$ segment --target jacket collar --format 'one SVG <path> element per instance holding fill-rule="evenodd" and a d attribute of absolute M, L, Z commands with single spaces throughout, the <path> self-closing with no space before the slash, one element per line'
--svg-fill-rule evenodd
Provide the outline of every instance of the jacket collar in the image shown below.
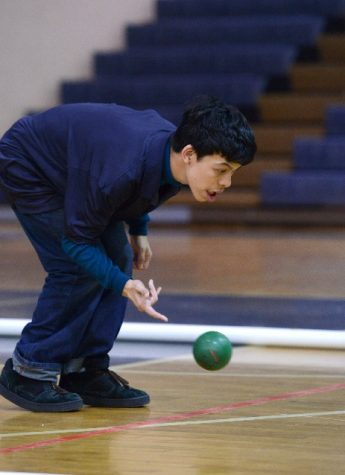
<path fill-rule="evenodd" d="M 174 195 L 179 191 L 181 187 L 178 182 L 171 184 L 168 182 L 161 187 L 162 176 L 164 175 L 165 153 L 172 131 L 160 131 L 149 138 L 145 148 L 144 159 L 144 165 L 142 185 L 142 197 L 149 202 L 153 206 L 157 206 L 161 201 L 165 200 Z"/>

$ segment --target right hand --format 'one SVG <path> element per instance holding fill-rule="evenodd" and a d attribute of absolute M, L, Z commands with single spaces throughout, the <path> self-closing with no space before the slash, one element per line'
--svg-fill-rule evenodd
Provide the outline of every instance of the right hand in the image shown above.
<path fill-rule="evenodd" d="M 168 318 L 154 309 L 153 306 L 158 300 L 158 296 L 161 290 L 161 286 L 156 290 L 152 278 L 149 282 L 149 289 L 144 285 L 142 281 L 138 280 L 132 280 L 128 280 L 123 289 L 122 295 L 128 298 L 140 312 L 144 312 L 151 317 L 159 320 L 164 322 L 168 322 Z"/>

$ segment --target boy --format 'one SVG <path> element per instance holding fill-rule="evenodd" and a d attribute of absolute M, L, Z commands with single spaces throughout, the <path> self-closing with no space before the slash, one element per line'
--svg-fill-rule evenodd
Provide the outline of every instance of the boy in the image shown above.
<path fill-rule="evenodd" d="M 254 136 L 245 118 L 237 109 L 213 98 L 206 97 L 198 100 L 185 111 L 178 129 L 152 110 L 138 111 L 113 104 L 73 104 L 59 106 L 37 115 L 25 117 L 16 122 L 0 141 L 0 184 L 47 273 L 46 279 L 31 321 L 24 329 L 12 357 L 5 364 L 0 379 L 0 394 L 12 402 L 28 410 L 52 412 L 80 410 L 83 404 L 101 407 L 139 407 L 149 403 L 149 396 L 146 392 L 130 387 L 127 382 L 109 369 L 109 352 L 115 341 L 122 324 L 128 298 L 141 311 L 160 321 L 167 321 L 166 317 L 153 309 L 161 289 L 150 280 L 147 288 L 142 281 L 132 278 L 132 261 L 137 269 L 147 269 L 152 256 L 147 236 L 148 213 L 179 191 L 182 185 L 188 185 L 195 199 L 201 202 L 214 202 L 218 195 L 231 185 L 231 176 L 241 166 L 251 162 L 256 151 Z M 129 243 L 124 225 L 128 224 Z"/>

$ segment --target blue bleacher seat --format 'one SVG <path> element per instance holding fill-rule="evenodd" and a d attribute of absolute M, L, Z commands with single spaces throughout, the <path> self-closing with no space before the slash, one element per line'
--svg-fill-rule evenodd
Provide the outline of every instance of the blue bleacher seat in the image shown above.
<path fill-rule="evenodd" d="M 313 138 L 302 138 L 295 140 L 293 152 L 293 162 L 296 169 L 317 169 L 321 170 L 334 169 L 345 170 L 345 136 L 341 137 Z"/>
<path fill-rule="evenodd" d="M 211 72 L 215 73 L 248 73 L 272 75 L 286 74 L 298 54 L 295 47 L 290 45 L 263 44 L 259 45 L 233 45 L 204 46 L 201 54 L 199 46 L 175 47 L 169 48 L 165 47 L 155 48 L 132 48 L 123 53 L 100 53 L 95 56 L 95 71 L 98 76 L 111 75 L 117 76 L 123 74 L 186 74 Z"/>
<path fill-rule="evenodd" d="M 328 107 L 326 114 L 326 131 L 327 135 L 341 135 L 345 136 L 345 105 L 332 105 Z"/>
<path fill-rule="evenodd" d="M 318 36 L 322 31 L 325 25 L 325 20 L 322 16 L 310 15 L 288 15 L 284 16 L 258 16 L 202 19 L 188 18 L 165 20 L 161 20 L 155 23 L 143 25 L 132 25 L 127 28 L 127 40 L 130 47 L 149 45 L 172 45 L 176 46 L 192 44 L 201 45 L 219 43 L 229 43 L 233 44 L 240 43 L 276 43 L 303 46 L 314 45 Z"/>
<path fill-rule="evenodd" d="M 116 102 L 138 107 L 151 107 L 155 104 L 160 105 L 181 105 L 197 94 L 208 94 L 215 95 L 230 103 L 237 105 L 254 105 L 265 88 L 266 82 L 262 76 L 246 74 L 236 75 L 199 75 L 177 76 L 144 76 L 140 77 L 130 76 L 123 76 L 115 78 L 104 78 L 93 81 L 77 82 L 66 82 L 61 85 L 61 98 L 63 103 L 84 102 Z"/>
<path fill-rule="evenodd" d="M 306 171 L 295 171 L 287 173 L 281 172 L 267 172 L 263 173 L 260 186 L 261 198 L 262 205 L 279 206 L 321 206 L 334 205 L 345 206 L 345 172 L 333 171 Z"/>
<path fill-rule="evenodd" d="M 345 0 L 158 0 L 157 5 L 157 13 L 159 18 L 187 17 L 208 17 L 229 15 L 295 14 L 302 14 L 300 13 L 328 16 L 344 15 L 345 11 Z"/>

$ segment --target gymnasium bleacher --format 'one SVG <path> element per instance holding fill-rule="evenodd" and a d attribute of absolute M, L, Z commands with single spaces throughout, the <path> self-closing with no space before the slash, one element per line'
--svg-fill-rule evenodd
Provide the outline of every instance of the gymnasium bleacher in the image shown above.
<path fill-rule="evenodd" d="M 185 1 L 181 0 L 158 0 L 157 5 L 158 18 L 175 18 L 189 16 L 208 17 L 230 15 L 250 15 L 273 14 L 277 15 L 292 14 L 312 14 L 321 15 L 329 18 L 333 16 L 337 18 L 343 14 L 345 4 L 344 0 L 258 0 L 195 0 L 189 0 Z"/>
<path fill-rule="evenodd" d="M 128 25 L 126 31 L 126 46 L 123 51 L 97 51 L 93 57 L 94 71 L 93 77 L 87 80 L 64 81 L 61 85 L 61 102 L 118 102 L 138 109 L 153 108 L 177 124 L 185 103 L 195 95 L 205 93 L 215 95 L 241 109 L 252 123 L 257 138 L 258 152 L 256 160 L 248 167 L 235 173 L 232 188 L 215 203 L 201 207 L 195 202 L 186 189 L 152 215 L 154 224 L 175 221 L 198 223 L 271 224 L 330 224 L 339 225 L 343 223 L 345 190 L 345 98 L 344 94 L 345 74 L 345 0 L 156 0 L 156 20 L 148 24 Z"/>
<path fill-rule="evenodd" d="M 335 136 L 339 135 L 341 136 L 345 136 L 345 105 L 333 105 L 328 108 L 326 116 L 326 121 L 325 125 L 326 129 L 327 136 Z"/>

